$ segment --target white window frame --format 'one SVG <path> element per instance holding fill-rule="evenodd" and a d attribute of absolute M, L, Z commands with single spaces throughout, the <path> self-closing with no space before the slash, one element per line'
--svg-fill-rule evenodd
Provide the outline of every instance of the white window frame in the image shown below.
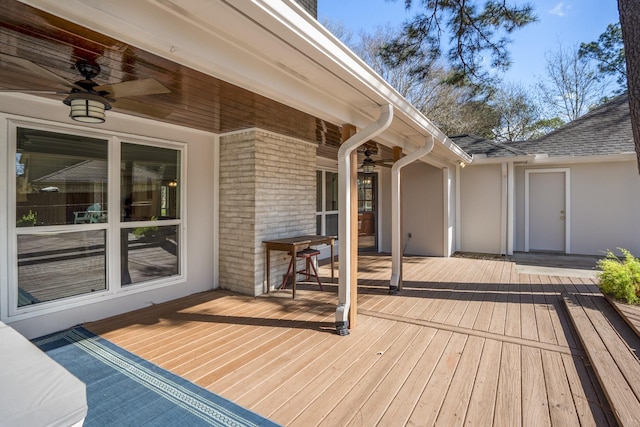
<path fill-rule="evenodd" d="M 3 233 L 7 237 L 6 270 L 6 280 L 0 280 L 0 299 L 3 304 L 1 321 L 15 321 L 57 312 L 95 302 L 118 298 L 127 293 L 131 294 L 169 286 L 173 286 L 186 283 L 187 279 L 186 263 L 187 257 L 187 196 L 187 145 L 181 142 L 121 133 L 115 131 L 56 124 L 46 121 L 7 117 L 4 122 L 7 140 L 7 151 L 0 159 L 7 167 L 5 179 L 6 184 L 6 196 L 1 198 L 6 201 L 7 226 Z M 106 290 L 48 301 L 33 305 L 17 307 L 18 295 L 17 235 L 22 234 L 31 234 L 32 230 L 16 227 L 16 180 L 15 157 L 18 127 L 102 139 L 108 142 L 108 221 L 104 223 L 74 225 L 73 229 L 70 225 L 37 226 L 37 233 L 74 232 L 80 227 L 84 230 L 106 229 Z M 127 143 L 173 149 L 180 152 L 179 176 L 180 189 L 179 196 L 179 219 L 171 220 L 120 222 L 120 166 L 121 162 L 120 151 L 122 143 Z M 163 226 L 174 225 L 178 227 L 179 238 L 178 247 L 178 275 L 122 286 L 120 282 L 120 229 L 154 225 Z"/>
<path fill-rule="evenodd" d="M 321 205 L 322 211 L 316 211 L 316 217 L 319 216 L 321 217 L 321 235 L 327 235 L 326 226 L 326 216 L 334 214 L 337 215 L 339 211 L 337 210 L 326 210 L 326 176 L 327 172 L 336 174 L 338 173 L 337 169 L 335 170 L 327 168 L 317 168 L 316 170 L 322 173 L 321 186 Z"/>

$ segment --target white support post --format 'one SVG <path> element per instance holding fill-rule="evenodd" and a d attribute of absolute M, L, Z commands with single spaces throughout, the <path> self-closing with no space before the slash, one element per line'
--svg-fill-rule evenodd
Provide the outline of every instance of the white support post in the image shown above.
<path fill-rule="evenodd" d="M 514 215 L 515 211 L 515 174 L 514 161 L 509 161 L 507 169 L 508 176 L 507 179 L 507 192 L 508 196 L 507 207 L 507 250 L 506 255 L 509 256 L 513 255 L 514 249 L 514 235 L 515 219 Z"/>
<path fill-rule="evenodd" d="M 349 335 L 349 317 L 351 287 L 358 285 L 351 283 L 351 217 L 351 191 L 350 180 L 351 163 L 350 154 L 361 145 L 378 135 L 388 128 L 393 119 L 393 105 L 387 104 L 381 107 L 381 113 L 379 119 L 345 141 L 340 147 L 338 156 L 339 230 L 339 270 L 338 303 L 336 311 L 336 332 L 340 335 Z"/>
<path fill-rule="evenodd" d="M 415 161 L 427 154 L 433 149 L 434 143 L 434 138 L 431 134 L 424 146 L 395 162 L 392 167 L 392 186 L 391 190 L 392 208 L 392 273 L 389 286 L 389 294 L 394 295 L 398 293 L 402 288 L 402 249 L 401 244 L 402 240 L 401 231 L 400 171 L 402 167 Z"/>

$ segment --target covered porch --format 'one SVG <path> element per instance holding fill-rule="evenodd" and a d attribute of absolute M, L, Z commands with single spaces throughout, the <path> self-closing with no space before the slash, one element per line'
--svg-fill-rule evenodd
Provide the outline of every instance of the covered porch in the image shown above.
<path fill-rule="evenodd" d="M 359 256 L 358 273 L 359 324 L 347 338 L 335 335 L 334 322 L 337 287 L 327 283 L 322 293 L 316 285 L 300 286 L 295 300 L 287 291 L 257 297 L 243 296 L 222 290 L 201 293 L 85 325 L 91 331 L 164 368 L 283 425 L 509 425 L 613 425 L 617 424 L 563 303 L 562 295 L 599 296 L 593 271 L 532 269 L 504 259 L 409 257 L 404 262 L 404 287 L 399 295 L 389 296 L 390 256 Z M 326 265 L 320 271 L 326 280 L 331 273 Z"/>

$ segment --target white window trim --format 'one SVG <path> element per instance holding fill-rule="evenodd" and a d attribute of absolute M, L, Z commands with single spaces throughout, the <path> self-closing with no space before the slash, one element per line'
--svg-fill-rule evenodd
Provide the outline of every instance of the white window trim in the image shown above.
<path fill-rule="evenodd" d="M 339 211 L 337 210 L 331 210 L 329 211 L 325 210 L 326 206 L 326 173 L 328 172 L 337 174 L 337 168 L 327 167 L 322 167 L 318 166 L 315 170 L 322 172 L 321 188 L 322 206 L 322 211 L 316 211 L 316 217 L 321 216 L 321 230 L 320 234 L 327 235 L 326 224 L 326 217 L 333 214 L 338 215 Z M 321 253 L 318 259 L 325 259 L 330 257 L 330 245 L 322 245 L 317 248 Z M 338 245 L 334 244 L 334 255 L 338 256 Z M 337 244 L 338 239 L 336 234 L 336 242 Z"/>
<path fill-rule="evenodd" d="M 7 166 L 6 174 L 3 178 L 6 184 L 0 195 L 0 219 L 7 219 L 0 226 L 0 236 L 7 242 L 5 254 L 0 248 L 0 265 L 5 273 L 0 275 L 0 302 L 2 302 L 0 321 L 16 321 L 63 311 L 96 302 L 120 298 L 124 295 L 144 292 L 150 290 L 187 283 L 187 169 L 187 143 L 122 133 L 116 131 L 65 125 L 38 119 L 28 119 L 2 115 L 0 119 L 0 132 L 7 137 L 7 149 L 0 154 L 0 161 Z M 10 154 L 15 153 L 17 142 L 17 131 L 20 127 L 108 140 L 109 179 L 108 206 L 108 218 L 116 218 L 104 224 L 88 224 L 82 226 L 84 230 L 97 229 L 107 229 L 106 248 L 106 290 L 64 298 L 18 308 L 17 283 L 17 234 L 28 234 L 16 226 L 15 160 Z M 120 190 L 112 191 L 120 188 L 120 148 L 122 142 L 148 146 L 174 149 L 180 152 L 179 176 L 180 182 L 180 219 L 158 221 L 158 226 L 179 225 L 178 275 L 122 287 L 120 283 L 120 252 L 119 237 L 120 229 L 135 227 L 138 222 L 119 222 Z M 67 225 L 37 227 L 39 232 L 70 232 L 74 231 Z M 150 222 L 140 222 L 146 226 Z M 6 211 L 6 218 L 2 217 Z"/>
<path fill-rule="evenodd" d="M 322 206 L 322 211 L 316 211 L 316 216 L 321 216 L 321 234 L 326 235 L 326 215 L 338 214 L 339 210 L 325 210 L 326 204 L 326 173 L 328 172 L 337 174 L 337 169 L 321 168 L 319 167 L 315 169 L 322 172 L 321 188 Z"/>

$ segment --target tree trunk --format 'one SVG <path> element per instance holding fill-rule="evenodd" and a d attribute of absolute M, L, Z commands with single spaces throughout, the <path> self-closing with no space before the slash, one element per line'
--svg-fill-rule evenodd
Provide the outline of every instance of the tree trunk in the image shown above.
<path fill-rule="evenodd" d="M 636 0 L 618 0 L 618 6 L 622 31 L 625 52 L 627 71 L 628 95 L 633 134 L 638 163 L 638 169 L 640 173 L 640 1 Z"/>

